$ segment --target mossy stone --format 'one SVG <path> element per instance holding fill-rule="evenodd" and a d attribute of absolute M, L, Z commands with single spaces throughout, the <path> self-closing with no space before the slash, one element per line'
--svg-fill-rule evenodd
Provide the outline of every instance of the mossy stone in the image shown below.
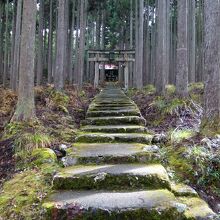
<path fill-rule="evenodd" d="M 33 163 L 37 165 L 40 165 L 48 163 L 56 163 L 57 161 L 57 157 L 55 153 L 52 149 L 46 148 L 38 148 L 40 149 L 35 149 L 32 153 L 31 157 L 33 158 Z"/>

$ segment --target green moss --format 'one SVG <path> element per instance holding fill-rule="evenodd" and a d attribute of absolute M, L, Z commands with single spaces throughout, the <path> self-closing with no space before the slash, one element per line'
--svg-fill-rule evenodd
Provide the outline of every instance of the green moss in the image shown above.
<path fill-rule="evenodd" d="M 4 183 L 2 191 L 0 195 L 0 216 L 4 219 L 21 219 L 34 220 L 45 219 L 42 217 L 43 213 L 42 207 L 43 200 L 45 196 L 51 193 L 51 188 L 52 174 L 58 169 L 58 165 L 52 164 L 47 167 L 43 167 L 40 169 L 33 169 L 25 171 L 15 175 L 12 179 Z"/>
<path fill-rule="evenodd" d="M 204 83 L 200 82 L 196 83 L 193 83 L 189 84 L 189 93 L 194 93 L 199 91 L 202 92 L 204 91 Z"/>
<path fill-rule="evenodd" d="M 144 87 L 142 88 L 144 89 L 139 90 L 135 88 L 131 88 L 127 91 L 127 95 L 130 97 L 137 95 L 140 93 L 142 93 L 146 95 L 151 95 L 156 93 L 156 87 L 155 89 L 154 85 L 148 85 Z"/>
<path fill-rule="evenodd" d="M 171 133 L 171 142 L 174 143 L 179 143 L 185 139 L 187 139 L 191 138 L 196 135 L 196 132 L 192 130 L 188 129 L 184 129 L 182 130 L 178 130 Z"/>
<path fill-rule="evenodd" d="M 148 85 L 144 87 L 143 90 L 146 95 L 155 94 L 156 92 L 156 87 L 155 89 L 154 85 Z"/>
<path fill-rule="evenodd" d="M 48 148 L 44 148 L 42 149 L 37 149 L 33 151 L 31 156 L 32 158 L 32 160 L 34 164 L 39 166 L 40 165 L 47 163 L 53 163 L 57 162 L 57 158 L 56 155 L 53 150 L 52 150 Z"/>
<path fill-rule="evenodd" d="M 55 90 L 51 92 L 50 97 L 50 98 L 53 103 L 53 105 L 57 106 L 57 107 L 61 106 L 65 107 L 67 106 L 69 102 L 69 98 L 65 93 L 56 91 Z"/>
<path fill-rule="evenodd" d="M 176 87 L 173 85 L 166 85 L 166 93 L 168 96 L 173 95 L 174 95 L 176 91 Z"/>
<path fill-rule="evenodd" d="M 219 117 L 211 116 L 213 117 L 207 118 L 203 118 L 200 130 L 201 134 L 203 134 L 205 136 L 213 137 L 217 135 L 218 134 L 220 134 L 220 121 Z"/>
<path fill-rule="evenodd" d="M 195 198 L 189 198 L 191 199 L 184 197 L 180 198 L 180 201 L 187 205 L 189 207 L 184 213 L 187 219 L 190 220 L 198 219 L 199 216 L 199 219 L 208 219 L 208 216 L 213 215 L 213 217 L 216 216 L 215 214 L 204 201 L 199 198 L 193 197 Z M 211 218 L 209 219 L 213 219 L 215 218 Z"/>
<path fill-rule="evenodd" d="M 162 170 L 156 165 L 152 164 L 149 169 L 151 169 L 152 175 L 134 175 L 131 173 L 123 173 L 117 174 L 117 172 L 112 174 L 108 172 L 108 169 L 102 171 L 104 172 L 101 178 L 95 179 L 101 173 L 97 172 L 93 173 L 88 171 L 88 175 L 86 173 L 87 168 L 82 166 L 77 166 L 66 168 L 60 172 L 55 176 L 53 181 L 53 185 L 55 189 L 69 190 L 78 189 L 94 189 L 98 190 L 102 189 L 109 190 L 139 189 L 148 189 L 146 190 L 155 189 L 170 189 L 170 183 L 167 174 Z M 99 167 L 91 165 L 89 169 L 97 170 Z M 81 170 L 81 174 L 73 174 L 75 170 Z"/>
<path fill-rule="evenodd" d="M 187 151 L 186 147 L 182 146 L 180 147 L 170 146 L 166 148 L 167 152 L 167 158 L 169 166 L 176 171 L 177 175 L 178 173 L 180 178 L 181 177 L 183 176 L 183 178 L 187 176 L 188 178 L 193 176 L 193 168 L 191 163 L 184 156 Z"/>

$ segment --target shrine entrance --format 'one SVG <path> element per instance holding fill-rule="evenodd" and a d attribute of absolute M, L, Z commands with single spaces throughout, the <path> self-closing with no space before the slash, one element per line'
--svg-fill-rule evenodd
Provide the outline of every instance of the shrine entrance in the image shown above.
<path fill-rule="evenodd" d="M 119 69 L 118 65 L 110 63 L 109 64 L 105 64 L 104 69 L 105 67 L 105 77 L 104 75 L 105 81 L 110 82 L 117 82 L 119 77 L 118 69 Z M 100 70 L 102 71 L 103 66 L 102 65 Z"/>
<path fill-rule="evenodd" d="M 130 65 L 128 64 L 133 64 L 135 61 L 135 51 L 131 50 L 116 50 L 112 51 L 100 50 L 90 50 L 89 49 L 88 54 L 87 75 L 93 76 L 94 86 L 96 87 L 101 83 L 106 82 L 104 81 L 111 82 L 116 82 L 118 81 L 123 84 L 126 89 L 128 88 L 129 80 L 129 71 L 133 72 L 134 65 Z"/>

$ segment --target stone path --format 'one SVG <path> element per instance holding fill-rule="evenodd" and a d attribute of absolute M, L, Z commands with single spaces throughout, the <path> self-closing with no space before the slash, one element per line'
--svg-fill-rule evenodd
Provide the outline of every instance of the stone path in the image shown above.
<path fill-rule="evenodd" d="M 141 116 L 140 112 L 135 103 L 126 96 L 123 91 L 112 85 L 108 85 L 95 99 L 88 110 L 87 117 L 83 124 L 81 131 L 78 135 L 74 146 L 69 152 L 67 159 L 69 167 L 62 169 L 64 170 L 54 176 L 53 185 L 55 192 L 44 205 L 47 211 L 48 219 L 101 219 L 113 219 L 122 220 L 127 219 L 134 220 L 138 219 L 157 220 L 161 219 L 165 220 L 194 219 L 218 219 L 205 202 L 199 198 L 196 192 L 191 188 L 185 185 L 175 184 L 170 181 L 166 170 L 160 163 L 160 159 L 159 148 L 151 145 L 153 136 L 146 131 L 145 126 L 145 121 Z"/>

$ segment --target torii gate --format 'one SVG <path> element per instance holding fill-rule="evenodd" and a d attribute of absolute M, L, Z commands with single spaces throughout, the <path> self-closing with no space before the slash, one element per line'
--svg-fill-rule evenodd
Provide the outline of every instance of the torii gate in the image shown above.
<path fill-rule="evenodd" d="M 99 84 L 99 65 L 100 63 L 104 64 L 103 63 L 113 62 L 124 63 L 125 68 L 124 73 L 124 86 L 127 90 L 128 89 L 129 81 L 129 63 L 134 63 L 135 61 L 135 51 L 133 50 L 115 50 L 111 51 L 105 50 L 88 50 L 88 57 L 87 62 L 88 60 L 87 67 L 87 75 L 89 75 L 90 67 L 91 66 L 90 64 L 91 62 L 95 63 L 95 70 L 94 83 L 94 87 L 97 87 Z M 134 68 L 134 65 L 131 65 L 132 68 Z M 105 68 L 105 65 L 102 66 Z"/>

